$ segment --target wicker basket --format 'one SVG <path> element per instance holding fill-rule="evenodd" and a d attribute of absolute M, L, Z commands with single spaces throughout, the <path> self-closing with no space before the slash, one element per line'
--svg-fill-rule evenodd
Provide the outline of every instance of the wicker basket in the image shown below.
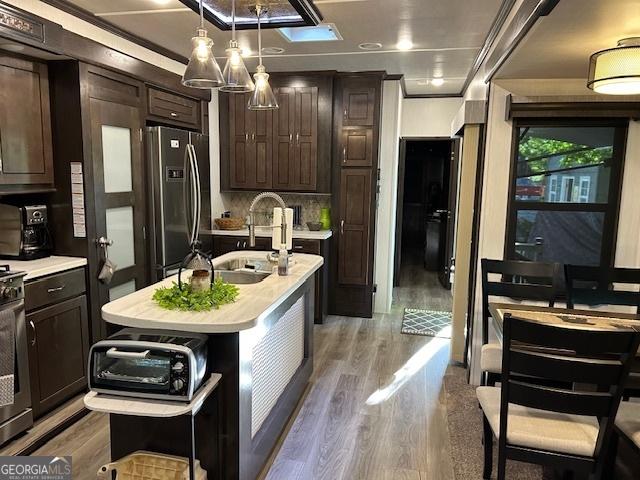
<path fill-rule="evenodd" d="M 113 471 L 116 472 L 116 480 L 189 480 L 189 464 L 186 458 L 153 453 L 142 451 L 138 451 L 119 460 L 102 466 L 99 470 L 97 474 L 98 479 L 105 480 L 111 480 Z M 196 480 L 207 480 L 207 474 L 200 465 L 199 461 L 195 461 L 195 476 Z"/>
<path fill-rule="evenodd" d="M 243 218 L 237 218 L 231 217 L 233 218 L 215 218 L 215 222 L 219 229 L 224 230 L 239 230 L 244 227 L 245 221 Z"/>

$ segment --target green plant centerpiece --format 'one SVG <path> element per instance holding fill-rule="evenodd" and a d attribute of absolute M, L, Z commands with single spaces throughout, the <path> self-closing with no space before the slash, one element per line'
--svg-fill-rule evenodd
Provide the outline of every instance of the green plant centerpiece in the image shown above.
<path fill-rule="evenodd" d="M 182 288 L 177 282 L 173 282 L 172 286 L 168 287 L 161 287 L 156 290 L 153 295 L 153 300 L 157 302 L 160 307 L 171 310 L 192 311 L 199 312 L 213 309 L 217 309 L 222 305 L 232 303 L 238 298 L 239 290 L 237 286 L 225 282 L 219 278 L 212 281 L 211 288 L 204 290 L 194 291 L 191 286 L 183 283 Z"/>
<path fill-rule="evenodd" d="M 171 310 L 191 311 L 200 312 L 218 308 L 222 305 L 234 302 L 240 293 L 237 286 L 225 282 L 220 278 L 214 280 L 214 271 L 211 257 L 199 250 L 199 242 L 195 241 L 192 244 L 190 253 L 186 256 L 181 265 L 178 274 L 178 282 L 173 282 L 172 287 L 160 287 L 154 293 L 152 298 L 160 307 Z M 182 273 L 185 268 L 193 271 L 188 283 L 182 282 Z"/>

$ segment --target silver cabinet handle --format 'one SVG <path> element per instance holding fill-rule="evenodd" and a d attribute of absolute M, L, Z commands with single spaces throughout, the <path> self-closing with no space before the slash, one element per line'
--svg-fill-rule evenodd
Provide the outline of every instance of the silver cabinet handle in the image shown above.
<path fill-rule="evenodd" d="M 144 359 L 148 357 L 150 353 L 150 350 L 147 350 L 139 352 L 119 351 L 115 346 L 106 351 L 106 356 L 110 358 L 135 359 Z"/>
<path fill-rule="evenodd" d="M 175 112 L 170 112 L 170 116 L 174 118 L 178 117 L 178 114 Z"/>
<path fill-rule="evenodd" d="M 344 110 L 344 117 L 347 117 L 348 115 L 348 110 L 346 107 Z"/>
<path fill-rule="evenodd" d="M 292 143 L 293 141 L 293 134 L 290 133 L 289 136 L 289 142 Z"/>
<path fill-rule="evenodd" d="M 254 131 L 252 134 L 252 140 L 255 144 L 256 134 Z"/>
<path fill-rule="evenodd" d="M 247 133 L 245 133 L 245 142 L 248 142 L 249 136 L 249 134 Z"/>
<path fill-rule="evenodd" d="M 240 240 L 238 240 L 236 244 L 236 249 L 240 249 Z"/>
<path fill-rule="evenodd" d="M 113 245 L 113 241 L 103 236 L 101 236 L 96 240 L 96 244 L 101 247 L 111 246 Z"/>
<path fill-rule="evenodd" d="M 53 293 L 61 291 L 65 288 L 66 285 L 62 285 L 58 287 L 48 288 L 47 291 L 49 293 Z"/>
<path fill-rule="evenodd" d="M 343 236 L 344 232 L 344 222 L 345 224 L 344 220 L 341 220 L 340 225 L 340 232 Z"/>
<path fill-rule="evenodd" d="M 346 163 L 346 146 L 344 146 L 343 149 L 343 163 Z"/>
<path fill-rule="evenodd" d="M 294 245 L 294 247 L 293 248 L 297 250 L 302 250 L 304 247 L 301 245 Z"/>
<path fill-rule="evenodd" d="M 36 330 L 34 322 L 31 320 L 30 319 L 29 324 L 32 330 L 33 336 L 33 337 L 31 341 L 31 345 L 34 346 L 36 345 Z"/>
<path fill-rule="evenodd" d="M 299 137 L 299 132 L 297 132 L 296 135 L 296 142 L 298 146 L 300 144 Z"/>

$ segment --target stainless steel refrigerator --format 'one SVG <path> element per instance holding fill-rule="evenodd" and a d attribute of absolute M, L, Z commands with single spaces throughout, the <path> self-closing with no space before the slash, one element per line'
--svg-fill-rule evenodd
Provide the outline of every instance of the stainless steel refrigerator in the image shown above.
<path fill-rule="evenodd" d="M 147 132 L 147 150 L 149 171 L 151 172 L 150 199 L 151 248 L 152 276 L 154 281 L 176 273 L 183 259 L 188 253 L 194 239 L 199 239 L 205 252 L 210 252 L 212 248 L 212 236 L 201 232 L 211 229 L 209 141 L 208 136 L 183 130 L 165 127 L 148 127 Z"/>

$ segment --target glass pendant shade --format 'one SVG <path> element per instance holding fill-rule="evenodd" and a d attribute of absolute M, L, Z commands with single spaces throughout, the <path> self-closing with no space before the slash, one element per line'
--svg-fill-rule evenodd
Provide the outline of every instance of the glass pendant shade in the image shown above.
<path fill-rule="evenodd" d="M 209 38 L 205 29 L 199 28 L 197 31 L 197 36 L 192 38 L 192 42 L 193 50 L 182 79 L 183 85 L 191 87 L 204 89 L 222 87 L 225 83 L 224 78 L 221 70 L 214 56 L 212 49 L 213 45 L 213 41 Z"/>
<path fill-rule="evenodd" d="M 226 49 L 227 59 L 223 72 L 223 77 L 226 84 L 219 90 L 228 92 L 237 93 L 249 92 L 254 90 L 254 84 L 243 60 L 240 48 L 235 40 L 231 40 L 229 48 Z"/>
<path fill-rule="evenodd" d="M 264 66 L 259 64 L 257 71 L 254 75 L 255 84 L 255 88 L 251 97 L 248 103 L 248 110 L 273 110 L 279 108 L 276 98 L 268 82 L 269 74 L 267 74 Z"/>
<path fill-rule="evenodd" d="M 598 93 L 613 95 L 631 95 L 640 94 L 640 38 L 620 40 L 617 47 L 601 51 L 592 55 L 590 61 L 588 87 Z"/>

